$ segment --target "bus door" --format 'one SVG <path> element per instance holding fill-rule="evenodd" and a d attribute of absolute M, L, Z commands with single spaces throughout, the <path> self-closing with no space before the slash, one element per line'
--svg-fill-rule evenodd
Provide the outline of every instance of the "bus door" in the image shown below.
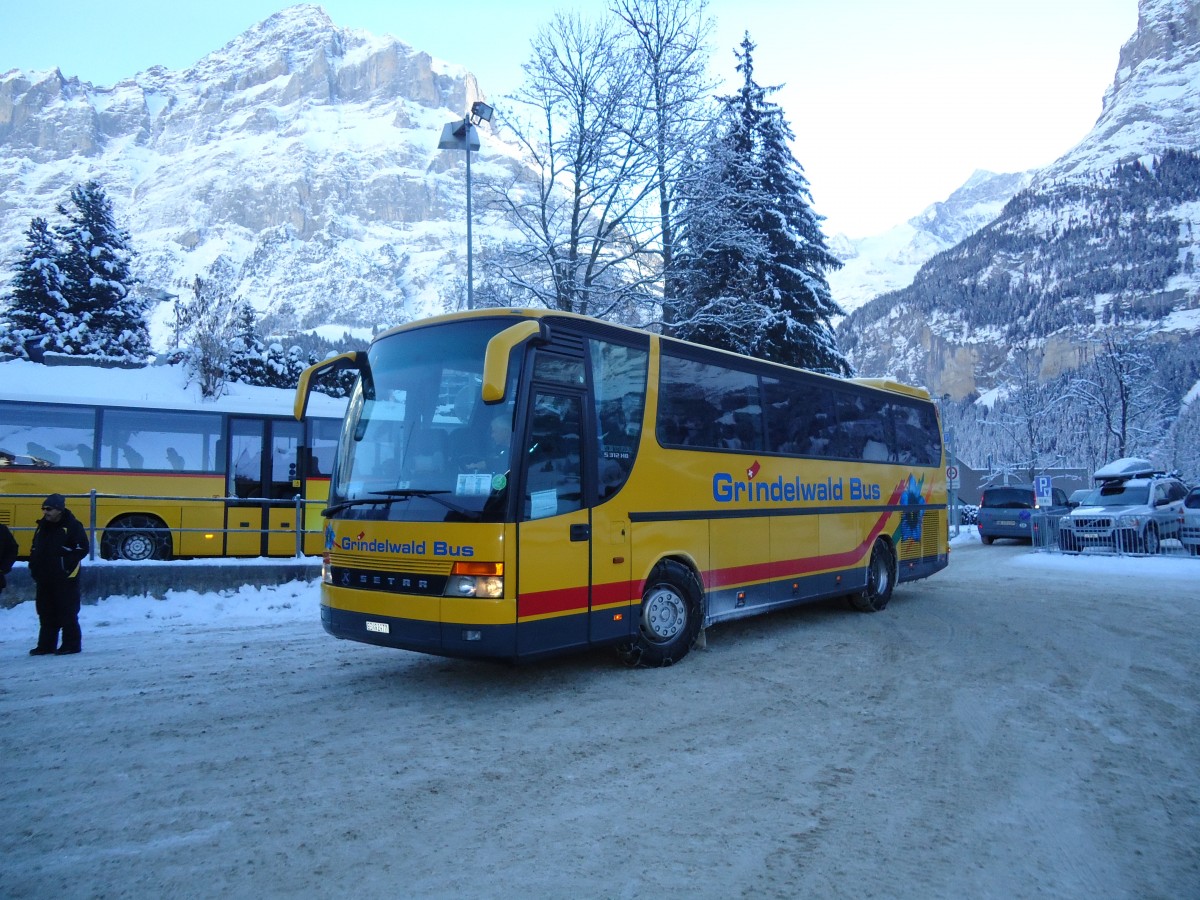
<path fill-rule="evenodd" d="M 523 470 L 518 476 L 522 492 L 521 520 L 518 525 L 518 605 L 517 650 L 523 654 L 587 645 L 589 639 L 591 516 L 584 502 L 584 397 L 581 392 L 535 388 L 522 452 Z"/>
<path fill-rule="evenodd" d="M 296 550 L 296 516 L 295 497 L 303 491 L 299 466 L 299 448 L 302 442 L 303 424 L 295 421 L 234 418 L 230 422 L 226 524 L 226 553 L 233 556 L 292 556 Z"/>

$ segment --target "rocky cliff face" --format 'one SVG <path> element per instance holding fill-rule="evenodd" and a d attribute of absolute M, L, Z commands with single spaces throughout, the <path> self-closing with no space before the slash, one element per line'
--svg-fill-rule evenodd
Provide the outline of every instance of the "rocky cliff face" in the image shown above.
<path fill-rule="evenodd" d="M 1110 167 L 1134 153 L 1153 154 L 1169 148 L 1200 149 L 1200 4 L 1193 0 L 1140 0 L 1137 30 L 1121 49 L 1113 82 L 1104 95 L 1101 114 L 1092 130 L 1078 145 L 1040 174 L 1039 181 L 1060 180 Z"/>
<path fill-rule="evenodd" d="M 459 302 L 444 290 L 465 263 L 465 185 L 462 154 L 435 148 L 442 124 L 459 118 L 481 94 L 473 75 L 390 38 L 335 26 L 318 6 L 296 6 L 271 17 L 182 72 L 156 67 L 110 87 L 98 87 L 55 72 L 10 72 L 0 78 L 0 294 L 5 290 L 26 226 L 35 215 L 54 219 L 54 208 L 75 184 L 94 177 L 104 185 L 139 257 L 135 272 L 147 292 L 174 294 L 223 254 L 239 273 L 233 290 L 255 304 L 271 327 L 378 326 L 452 308 Z M 486 167 L 493 137 L 486 133 L 477 164 Z"/>
<path fill-rule="evenodd" d="M 1035 345 L 1044 350 L 1043 375 L 1049 378 L 1075 365 L 1094 330 L 1119 322 L 1155 332 L 1172 343 L 1200 334 L 1200 161 L 1194 156 L 1200 149 L 1200 0 L 1141 0 L 1138 30 L 1122 50 L 1118 70 L 1095 128 L 1077 146 L 1045 170 L 1035 173 L 1030 187 L 1014 195 L 994 221 L 955 246 L 940 252 L 921 268 L 909 286 L 875 298 L 846 319 L 838 329 L 842 343 L 862 375 L 893 374 L 958 398 L 993 387 L 1011 347 Z"/>

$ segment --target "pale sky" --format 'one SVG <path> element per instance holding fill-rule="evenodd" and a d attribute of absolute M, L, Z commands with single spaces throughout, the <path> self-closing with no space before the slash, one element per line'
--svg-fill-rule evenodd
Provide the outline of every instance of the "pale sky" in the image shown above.
<path fill-rule="evenodd" d="M 733 52 L 747 29 L 756 43 L 755 72 L 759 85 L 787 84 L 775 95 L 796 134 L 794 150 L 810 181 L 816 211 L 826 217 L 825 231 L 860 237 L 883 232 L 949 195 L 977 169 L 1011 173 L 1050 164 L 1082 139 L 1100 114 L 1103 94 L 1115 75 L 1120 48 L 1137 27 L 1137 0 L 709 0 L 716 23 L 713 59 L 715 75 L 735 79 Z M 205 0 L 201 3 L 171 4 L 148 0 L 3 0 L 0 18 L 0 71 L 58 69 L 103 87 L 158 64 L 182 70 L 289 3 L 284 0 Z M 447 3 L 411 0 L 326 0 L 321 4 L 337 26 L 387 34 L 475 73 L 485 94 L 497 104 L 518 85 L 531 38 L 559 10 L 600 11 L 603 4 L 554 0 L 459 0 Z"/>

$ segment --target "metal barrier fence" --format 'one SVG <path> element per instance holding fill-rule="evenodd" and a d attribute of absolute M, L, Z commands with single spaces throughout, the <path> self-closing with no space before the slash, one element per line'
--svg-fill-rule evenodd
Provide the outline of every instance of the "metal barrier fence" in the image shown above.
<path fill-rule="evenodd" d="M 246 508 L 271 506 L 295 508 L 295 526 L 290 528 L 263 528 L 257 531 L 266 536 L 273 534 L 287 534 L 295 536 L 294 557 L 304 557 L 304 540 L 307 535 L 320 534 L 324 529 L 305 529 L 306 510 L 313 505 L 322 509 L 326 506 L 326 500 L 307 500 L 298 496 L 289 500 L 276 500 L 255 498 L 183 497 L 117 494 L 106 494 L 93 490 L 86 494 L 63 494 L 67 500 L 78 499 L 87 501 L 88 509 L 86 527 L 91 545 L 90 559 L 94 560 L 97 552 L 97 534 L 107 527 L 98 523 L 98 501 L 102 499 L 193 503 L 238 504 Z M 1118 540 L 1107 545 L 1100 545 L 1064 550 L 1059 540 L 1059 523 L 1063 516 L 1037 513 L 1032 516 L 1032 544 L 1035 549 L 1079 554 L 1090 551 L 1105 552 L 1118 555 L 1149 556 L 1135 544 Z M 246 529 L 215 528 L 190 528 L 168 526 L 164 528 L 146 528 L 145 531 L 166 531 L 173 534 L 194 533 L 246 534 Z M 1163 539 L 1158 554 L 1197 556 L 1176 539 Z M 2 494 L 0 499 L 44 499 L 44 494 Z M 35 528 L 13 526 L 12 532 L 32 532 Z M 956 532 L 956 524 L 948 521 L 952 534 Z"/>
<path fill-rule="evenodd" d="M 1065 516 L 1056 514 L 1036 513 L 1032 516 L 1033 537 L 1032 542 L 1035 549 L 1067 553 L 1074 555 L 1101 553 L 1109 555 L 1136 556 L 1144 557 L 1153 555 L 1196 556 L 1176 538 L 1162 538 L 1155 554 L 1148 553 L 1141 541 L 1121 537 L 1120 531 L 1110 540 L 1084 544 L 1078 547 L 1064 546 L 1060 539 L 1060 522 Z"/>
<path fill-rule="evenodd" d="M 104 531 L 107 526 L 98 523 L 98 501 L 110 499 L 141 502 L 201 504 L 205 503 L 220 504 L 223 508 L 232 503 L 246 509 L 261 507 L 294 508 L 296 513 L 294 528 L 265 528 L 253 530 L 265 536 L 284 534 L 296 536 L 294 557 L 304 557 L 304 536 L 311 534 L 320 534 L 323 529 L 305 529 L 305 512 L 310 507 L 326 508 L 326 500 L 307 500 L 298 496 L 293 499 L 274 500 L 263 498 L 214 497 L 111 494 L 93 490 L 85 494 L 63 494 L 69 505 L 72 499 L 87 501 L 88 518 L 76 515 L 85 525 L 91 546 L 89 558 L 94 561 L 97 553 L 97 533 Z M 171 534 L 247 534 L 247 529 L 217 528 L 155 527 L 140 529 L 150 533 L 167 532 Z M 27 499 L 44 500 L 45 494 L 9 494 L 0 495 L 0 500 Z M 33 526 L 18 527 L 14 524 L 9 527 L 13 533 L 35 531 Z M 146 507 L 146 512 L 153 512 L 153 506 Z M 225 554 L 213 554 L 218 558 Z"/>

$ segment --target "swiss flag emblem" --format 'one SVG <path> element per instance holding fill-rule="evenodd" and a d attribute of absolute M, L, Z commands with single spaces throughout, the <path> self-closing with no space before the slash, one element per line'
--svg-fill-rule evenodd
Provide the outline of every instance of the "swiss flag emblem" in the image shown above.
<path fill-rule="evenodd" d="M 360 531 L 356 537 L 356 540 L 363 540 L 365 536 L 365 531 Z"/>
<path fill-rule="evenodd" d="M 761 470 L 761 466 L 757 460 L 748 467 L 746 471 L 748 480 L 753 480 Z"/>

